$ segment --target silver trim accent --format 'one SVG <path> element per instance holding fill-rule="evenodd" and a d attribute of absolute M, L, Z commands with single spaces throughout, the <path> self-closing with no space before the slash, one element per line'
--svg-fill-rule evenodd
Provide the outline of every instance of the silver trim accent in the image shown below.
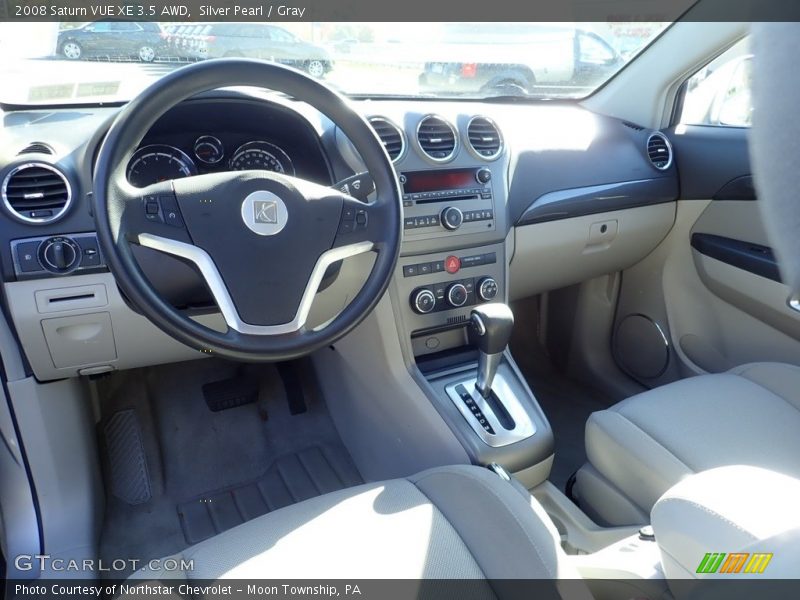
<path fill-rule="evenodd" d="M 792 309 L 796 311 L 800 312 L 800 295 L 798 296 L 790 297 L 787 302 L 788 306 Z"/>
<path fill-rule="evenodd" d="M 393 164 L 398 163 L 405 156 L 407 149 L 407 137 L 404 130 L 388 118 L 378 115 L 374 115 L 367 118 L 367 119 L 371 126 L 373 121 L 383 121 L 393 128 L 400 134 L 401 144 L 401 148 L 400 152 L 396 158 L 392 159 Z M 373 129 L 380 140 L 380 136 L 374 128 Z"/>
<path fill-rule="evenodd" d="M 470 317 L 472 323 L 478 336 L 481 337 L 486 334 L 486 328 L 484 323 L 481 317 L 477 312 L 473 311 Z"/>
<path fill-rule="evenodd" d="M 422 117 L 418 123 L 415 130 L 415 137 L 417 145 L 420 151 L 427 159 L 436 163 L 446 163 L 453 159 L 457 154 L 459 147 L 459 134 L 458 130 L 451 122 L 440 115 L 432 113 Z M 422 147 L 419 140 L 419 132 L 423 123 L 432 118 L 439 119 L 449 127 L 453 135 L 454 141 L 454 146 L 451 154 L 443 158 L 435 158 L 428 154 Z"/>
<path fill-rule="evenodd" d="M 33 224 L 46 224 L 54 222 L 63 217 L 70 208 L 73 199 L 71 186 L 66 174 L 52 165 L 41 161 L 31 161 L 19 165 L 13 168 L 6 176 L 3 182 L 1 193 L 3 204 L 12 217 L 24 223 Z M 7 189 L 9 181 L 14 175 L 23 170 L 31 167 L 39 167 L 52 172 L 61 178 L 65 185 L 67 193 L 67 198 L 63 207 L 51 217 L 43 218 L 32 218 L 24 216 L 15 210 L 11 205 L 7 197 Z"/>
<path fill-rule="evenodd" d="M 463 224 L 463 220 L 464 218 L 463 213 L 458 207 L 450 206 L 446 206 L 441 212 L 440 217 L 440 221 L 442 225 L 446 230 L 450 231 L 454 231 L 460 228 Z M 455 211 L 459 216 L 459 223 L 456 225 L 451 225 L 446 218 L 446 214 L 450 211 Z"/>
<path fill-rule="evenodd" d="M 476 434 L 490 447 L 503 447 L 528 438 L 535 434 L 536 429 L 520 401 L 511 388 L 502 373 L 498 373 L 494 383 L 493 390 L 498 402 L 502 404 L 515 423 L 514 429 L 508 430 L 504 428 L 490 406 L 475 387 L 476 381 L 474 377 L 448 385 L 445 389 L 448 396 Z M 486 432 L 455 390 L 458 385 L 463 385 L 486 418 L 496 434 Z"/>
<path fill-rule="evenodd" d="M 436 303 L 436 298 L 434 293 L 427 289 L 419 290 L 415 295 L 414 300 L 414 307 L 418 313 L 423 315 L 432 312 L 435 307 Z M 419 304 L 420 299 L 424 296 L 430 296 L 432 301 L 431 308 L 427 311 L 422 309 Z"/>
<path fill-rule="evenodd" d="M 673 149 L 671 143 L 665 134 L 659 131 L 655 131 L 648 136 L 645 148 L 648 159 L 652 166 L 658 170 L 663 171 L 669 169 L 672 164 L 674 155 Z M 649 157 L 649 147 L 651 139 L 655 137 L 660 137 L 665 142 L 669 155 L 669 159 L 666 165 L 662 167 L 656 166 Z"/>
<path fill-rule="evenodd" d="M 482 300 L 487 302 L 492 300 L 496 297 L 499 292 L 499 285 L 495 279 L 491 275 L 483 278 L 480 282 L 478 286 L 478 297 Z M 494 296 L 488 297 L 484 292 L 484 286 L 493 284 L 496 286 L 496 290 Z"/>
<path fill-rule="evenodd" d="M 193 245 L 146 233 L 138 234 L 138 243 L 143 246 L 189 260 L 195 264 L 205 280 L 228 326 L 241 333 L 256 335 L 277 335 L 296 332 L 305 325 L 314 299 L 327 269 L 332 263 L 370 251 L 374 246 L 373 242 L 366 241 L 331 249 L 322 254 L 315 265 L 304 292 L 294 318 L 289 322 L 277 325 L 254 325 L 244 322 L 239 315 L 234 303 L 213 260 L 207 252 Z"/>
<path fill-rule="evenodd" d="M 220 163 L 223 159 L 225 155 L 225 151 L 224 146 L 220 140 L 216 137 L 211 135 L 201 135 L 194 141 L 193 148 L 194 157 L 202 163 L 208 165 L 215 165 Z M 204 143 L 216 143 L 221 151 L 219 158 L 215 161 L 208 161 L 200 157 L 197 153 L 197 148 L 201 141 Z M 214 142 L 208 142 L 204 140 L 211 140 Z"/>
<path fill-rule="evenodd" d="M 492 354 L 487 354 L 480 351 L 478 366 L 477 377 L 475 385 L 478 391 L 484 398 L 488 398 L 492 391 L 492 385 L 499 366 L 502 361 L 503 355 L 503 351 Z"/>
<path fill-rule="evenodd" d="M 452 307 L 459 308 L 465 305 L 468 298 L 468 290 L 463 284 L 459 283 L 454 283 L 448 287 L 447 292 L 447 299 L 449 303 Z M 464 301 L 458 304 L 453 301 L 451 297 L 453 290 L 458 287 L 462 288 L 464 291 Z"/>
<path fill-rule="evenodd" d="M 467 147 L 471 150 L 473 155 L 478 158 L 485 161 L 490 162 L 499 158 L 505 148 L 504 138 L 502 132 L 496 122 L 487 116 L 481 115 L 474 115 L 468 122 L 465 134 Z M 475 149 L 470 140 L 469 131 L 472 124 L 476 119 L 481 119 L 489 122 L 493 126 L 497 133 L 499 142 L 499 147 L 496 153 L 488 157 L 481 154 Z"/>

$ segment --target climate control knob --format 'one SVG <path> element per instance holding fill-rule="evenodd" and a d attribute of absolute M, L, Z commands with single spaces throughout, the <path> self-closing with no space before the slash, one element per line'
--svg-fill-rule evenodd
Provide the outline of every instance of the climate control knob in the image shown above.
<path fill-rule="evenodd" d="M 412 309 L 419 314 L 426 314 L 431 312 L 435 308 L 436 302 L 436 298 L 433 292 L 427 289 L 421 289 L 412 293 L 411 300 Z"/>
<path fill-rule="evenodd" d="M 55 273 L 65 273 L 75 268 L 79 265 L 81 256 L 79 246 L 70 238 L 58 236 L 50 238 L 44 241 L 39 248 L 39 260 L 43 267 L 48 271 Z"/>
<path fill-rule="evenodd" d="M 461 210 L 455 207 L 445 207 L 441 214 L 441 222 L 444 227 L 449 230 L 456 230 L 463 224 L 463 214 Z"/>
<path fill-rule="evenodd" d="M 462 283 L 456 283 L 449 286 L 447 290 L 447 299 L 449 304 L 453 307 L 460 307 L 464 305 L 468 298 L 468 290 Z"/>
<path fill-rule="evenodd" d="M 495 279 L 491 277 L 485 277 L 479 281 L 477 292 L 479 297 L 482 301 L 491 301 L 498 295 L 498 285 Z"/>

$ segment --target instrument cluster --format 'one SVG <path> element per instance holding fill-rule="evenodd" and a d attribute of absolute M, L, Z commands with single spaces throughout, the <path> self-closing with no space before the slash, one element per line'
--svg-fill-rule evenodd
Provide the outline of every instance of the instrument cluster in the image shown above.
<path fill-rule="evenodd" d="M 296 174 L 294 162 L 286 151 L 274 143 L 262 140 L 252 140 L 227 148 L 220 139 L 212 135 L 204 134 L 195 139 L 190 152 L 185 151 L 175 146 L 161 143 L 142 146 L 132 156 L 127 169 L 127 178 L 132 185 L 141 188 L 157 182 L 193 176 L 201 173 L 223 171 L 263 170 L 281 173 L 292 176 Z"/>

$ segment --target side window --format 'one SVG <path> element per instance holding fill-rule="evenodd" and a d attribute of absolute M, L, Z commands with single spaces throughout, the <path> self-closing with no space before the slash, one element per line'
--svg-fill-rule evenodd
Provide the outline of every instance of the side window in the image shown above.
<path fill-rule="evenodd" d="M 752 110 L 751 95 L 752 57 L 750 53 L 750 38 L 745 38 L 699 71 L 688 80 L 680 120 L 680 124 L 738 127 L 747 127 L 751 125 Z"/>

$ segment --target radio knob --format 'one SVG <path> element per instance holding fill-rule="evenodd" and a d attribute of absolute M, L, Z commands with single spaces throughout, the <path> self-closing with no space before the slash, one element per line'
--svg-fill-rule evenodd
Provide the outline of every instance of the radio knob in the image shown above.
<path fill-rule="evenodd" d="M 486 277 L 479 281 L 478 290 L 478 295 L 481 300 L 486 301 L 491 301 L 498 295 L 498 285 L 496 280 L 491 277 Z"/>
<path fill-rule="evenodd" d="M 427 289 L 421 289 L 412 293 L 411 302 L 414 311 L 420 314 L 426 314 L 431 312 L 435 308 L 436 300 L 434 293 Z"/>
<path fill-rule="evenodd" d="M 444 227 L 449 230 L 455 230 L 459 228 L 463 222 L 463 214 L 461 210 L 455 207 L 446 207 L 441 214 L 441 222 Z"/>
<path fill-rule="evenodd" d="M 479 183 L 484 184 L 488 183 L 492 179 L 492 174 L 489 169 L 484 167 L 479 169 L 476 173 L 476 179 Z"/>
<path fill-rule="evenodd" d="M 447 291 L 447 300 L 450 305 L 457 308 L 462 306 L 466 303 L 468 296 L 468 292 L 465 286 L 460 283 L 450 285 Z"/>
<path fill-rule="evenodd" d="M 55 273 L 65 273 L 71 270 L 77 266 L 80 260 L 80 249 L 74 241 L 65 237 L 52 237 L 44 241 L 39 249 L 39 256 L 42 266 L 48 271 Z"/>

